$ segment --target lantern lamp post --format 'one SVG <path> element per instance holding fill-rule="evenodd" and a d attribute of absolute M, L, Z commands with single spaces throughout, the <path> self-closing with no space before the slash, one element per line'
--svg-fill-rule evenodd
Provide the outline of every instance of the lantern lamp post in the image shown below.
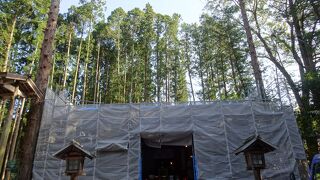
<path fill-rule="evenodd" d="M 255 178 L 255 180 L 261 180 L 261 176 L 260 171 L 261 169 L 265 169 L 265 159 L 264 154 L 275 150 L 276 148 L 272 145 L 261 139 L 262 138 L 258 135 L 254 135 L 246 139 L 244 143 L 238 148 L 233 152 L 237 155 L 243 152 L 244 154 L 248 170 L 253 170 Z"/>
<path fill-rule="evenodd" d="M 53 155 L 55 157 L 66 161 L 66 167 L 65 174 L 70 177 L 71 180 L 76 180 L 78 176 L 85 175 L 85 172 L 83 171 L 84 165 L 84 161 L 86 157 L 90 159 L 93 159 L 93 155 L 87 151 L 83 149 L 79 143 L 73 140 L 69 145 L 58 151 Z"/>

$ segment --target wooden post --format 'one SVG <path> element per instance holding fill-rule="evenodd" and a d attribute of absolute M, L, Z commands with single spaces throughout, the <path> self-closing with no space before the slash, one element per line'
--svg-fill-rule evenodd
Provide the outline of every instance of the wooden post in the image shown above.
<path fill-rule="evenodd" d="M 78 178 L 77 174 L 73 174 L 70 176 L 70 180 L 77 180 L 78 179 L 77 176 Z"/>
<path fill-rule="evenodd" d="M 7 100 L 8 99 L 2 99 L 0 106 L 0 124 L 1 124 L 3 116 L 4 116 L 6 106 Z"/>
<path fill-rule="evenodd" d="M 10 104 L 9 108 L 8 115 L 7 119 L 4 121 L 3 126 L 3 131 L 0 138 L 0 163 L 1 177 L 5 171 L 5 169 L 3 169 L 5 160 L 5 151 L 6 153 L 8 139 L 11 127 L 13 113 L 14 111 L 15 93 L 14 94 L 10 99 Z M 17 91 L 18 88 L 17 87 L 15 91 Z"/>
<path fill-rule="evenodd" d="M 262 180 L 261 177 L 260 169 L 258 168 L 254 168 L 253 171 L 255 179 L 256 180 Z"/>

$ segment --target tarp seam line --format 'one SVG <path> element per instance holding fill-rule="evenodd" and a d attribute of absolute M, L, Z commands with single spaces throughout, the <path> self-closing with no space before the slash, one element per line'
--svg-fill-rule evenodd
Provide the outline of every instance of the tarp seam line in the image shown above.
<path fill-rule="evenodd" d="M 232 168 L 230 154 L 229 144 L 227 136 L 226 124 L 225 120 L 225 116 L 222 108 L 222 104 L 220 100 L 219 102 L 220 112 L 221 113 L 223 118 L 224 130 L 225 138 L 227 149 L 227 153 L 229 164 L 229 170 L 231 174 L 231 177 L 233 177 Z"/>
<path fill-rule="evenodd" d="M 49 131 L 48 135 L 47 144 L 46 153 L 44 166 L 43 175 L 42 177 L 44 178 L 45 176 L 46 167 L 47 163 L 48 152 L 49 146 L 50 143 L 49 143 L 51 131 L 52 125 L 52 123 L 48 123 L 49 127 Z M 51 119 L 53 119 L 53 114 L 55 107 L 55 101 L 56 103 L 55 98 L 56 98 L 54 93 L 54 99 L 53 97 L 54 102 L 53 107 L 51 111 Z M 44 115 L 45 114 L 42 114 L 42 118 Z"/>
<path fill-rule="evenodd" d="M 95 136 L 96 140 L 95 147 L 97 147 L 98 143 L 98 128 L 99 128 L 98 124 L 100 120 L 100 113 L 101 107 L 99 104 L 98 110 L 97 114 L 98 113 L 97 117 L 98 115 L 96 122 L 96 138 Z M 97 150 L 95 150 L 95 155 L 96 157 L 94 159 L 94 167 L 96 167 L 96 163 L 98 154 L 97 155 Z M 93 168 L 93 180 L 95 179 L 96 173 L 96 168 Z"/>
<path fill-rule="evenodd" d="M 253 123 L 254 128 L 255 132 L 255 135 L 258 135 L 258 130 L 256 126 L 255 117 L 253 109 L 253 101 L 249 101 L 252 103 L 250 103 L 251 107 L 251 111 Z"/>
<path fill-rule="evenodd" d="M 286 119 L 282 120 L 284 121 L 286 127 L 286 131 L 289 141 L 289 142 L 292 152 L 295 162 L 296 165 L 296 159 L 295 161 L 296 157 L 296 154 L 293 147 L 291 140 L 289 128 L 287 124 L 287 123 Z M 290 171 L 294 171 L 295 167 L 292 167 L 294 168 L 294 169 Z M 283 115 L 285 115 L 284 113 Z"/>
<path fill-rule="evenodd" d="M 129 113 L 128 111 L 129 117 L 127 118 L 129 118 L 127 122 L 128 139 L 127 149 L 128 147 L 127 154 L 127 179 L 129 180 L 129 172 L 130 170 L 129 157 L 130 159 L 129 155 L 130 157 L 129 149 L 131 148 L 130 145 L 130 125 L 132 118 L 131 119 L 132 113 L 131 107 L 132 108 L 131 104 L 127 105 L 129 106 Z"/>

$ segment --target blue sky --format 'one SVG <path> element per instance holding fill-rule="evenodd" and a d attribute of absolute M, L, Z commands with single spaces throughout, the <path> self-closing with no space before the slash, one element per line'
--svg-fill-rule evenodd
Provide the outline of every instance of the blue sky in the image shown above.
<path fill-rule="evenodd" d="M 153 8 L 155 12 L 163 14 L 172 15 L 173 13 L 177 13 L 181 15 L 183 22 L 191 23 L 199 21 L 199 18 L 206 3 L 206 0 L 107 0 L 107 7 L 106 16 L 109 16 L 112 11 L 118 7 L 122 7 L 126 11 L 130 10 L 136 7 L 142 9 L 146 6 L 144 5 L 149 2 Z M 60 12 L 66 12 L 68 8 L 72 5 L 78 5 L 78 0 L 61 0 Z"/>

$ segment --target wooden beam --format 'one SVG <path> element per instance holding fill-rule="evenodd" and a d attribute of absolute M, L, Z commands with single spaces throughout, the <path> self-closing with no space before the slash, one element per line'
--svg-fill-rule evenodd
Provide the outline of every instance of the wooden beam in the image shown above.
<path fill-rule="evenodd" d="M 13 95 L 15 96 L 26 97 L 26 95 L 21 91 L 20 91 L 18 86 L 15 87 L 15 86 L 8 84 L 3 84 L 2 87 L 15 94 Z"/>
<path fill-rule="evenodd" d="M 14 93 L 0 93 L 0 97 L 8 99 L 10 97 L 14 95 Z"/>
<path fill-rule="evenodd" d="M 4 72 L 0 72 L 0 77 L 5 77 L 3 78 L 9 79 L 20 80 L 25 81 L 28 77 L 14 73 Z"/>
<path fill-rule="evenodd" d="M 5 84 L 14 84 L 16 81 L 17 80 L 9 79 L 0 79 L 0 85 Z"/>
<path fill-rule="evenodd" d="M 45 99 L 43 97 L 45 92 L 41 92 L 40 90 L 36 85 L 31 79 L 28 79 L 26 80 L 28 84 L 31 88 L 34 93 L 38 98 L 39 99 Z"/>
<path fill-rule="evenodd" d="M 16 89 L 15 86 L 14 86 L 10 84 L 3 84 L 2 87 L 13 93 L 14 93 Z"/>

